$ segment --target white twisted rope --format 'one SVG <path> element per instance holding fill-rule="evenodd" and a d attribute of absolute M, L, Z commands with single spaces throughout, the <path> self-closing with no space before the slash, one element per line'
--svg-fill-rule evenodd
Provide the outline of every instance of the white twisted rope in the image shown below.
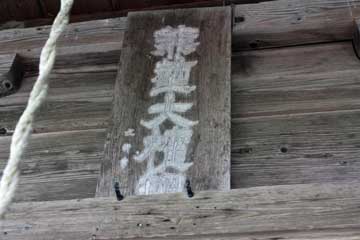
<path fill-rule="evenodd" d="M 49 37 L 43 48 L 40 56 L 39 75 L 30 94 L 27 106 L 18 122 L 13 135 L 10 150 L 10 156 L 7 165 L 4 170 L 0 184 L 0 217 L 4 217 L 8 207 L 13 199 L 17 185 L 19 181 L 19 164 L 29 140 L 35 115 L 37 111 L 45 100 L 48 91 L 49 77 L 51 71 L 54 65 L 56 54 L 56 44 L 59 37 L 63 32 L 69 21 L 69 17 L 73 2 L 73 0 L 61 0 L 61 8 L 52 26 Z"/>

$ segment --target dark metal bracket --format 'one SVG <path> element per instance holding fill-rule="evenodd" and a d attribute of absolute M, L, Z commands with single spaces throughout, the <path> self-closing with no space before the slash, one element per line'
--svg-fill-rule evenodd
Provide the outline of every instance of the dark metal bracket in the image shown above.
<path fill-rule="evenodd" d="M 22 62 L 20 57 L 16 54 L 11 54 L 7 55 L 0 55 L 0 98 L 6 96 L 10 95 L 16 92 L 20 87 L 24 74 L 24 66 Z"/>

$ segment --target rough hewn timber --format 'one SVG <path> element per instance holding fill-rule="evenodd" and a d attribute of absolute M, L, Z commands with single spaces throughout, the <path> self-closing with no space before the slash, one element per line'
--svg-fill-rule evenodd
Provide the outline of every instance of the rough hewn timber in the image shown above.
<path fill-rule="evenodd" d="M 0 222 L 1 239 L 7 240 L 70 239 L 100 239 L 104 240 L 125 239 L 214 239 L 220 240 L 237 239 L 241 240 L 256 239 L 270 240 L 275 239 L 297 240 L 302 239 L 335 240 L 353 240 L 358 239 L 360 232 L 360 197 L 359 182 L 348 182 L 340 184 L 319 184 L 276 186 L 233 190 L 226 192 L 198 192 L 191 200 L 183 193 L 129 197 L 120 202 L 112 198 L 100 198 L 80 200 L 45 202 L 32 202 L 13 204 L 6 219 Z"/>
<path fill-rule="evenodd" d="M 119 72 L 114 93 L 114 103 L 109 131 L 97 191 L 97 196 L 109 196 L 114 195 L 114 182 L 119 180 L 121 192 L 126 195 L 141 194 L 146 181 L 151 181 L 151 189 L 143 190 L 157 193 L 177 191 L 185 189 L 185 179 L 189 180 L 193 190 L 230 190 L 230 101 L 231 13 L 229 7 L 184 10 L 132 13 L 128 18 L 128 27 L 121 56 Z M 181 76 L 186 73 L 185 69 L 177 75 L 173 73 L 168 78 L 165 71 L 158 72 L 156 85 L 153 81 L 155 68 L 162 58 L 151 54 L 155 49 L 154 32 L 169 26 L 176 28 L 183 25 L 199 30 L 199 36 L 193 40 L 200 44 L 189 54 L 184 53 L 186 62 L 197 61 L 190 73 L 188 86 L 196 86 L 195 90 L 185 94 L 178 90 L 173 92 L 176 102 L 163 99 L 169 97 L 167 92 L 163 92 L 159 95 L 151 96 L 150 92 L 156 89 L 161 89 L 168 86 L 161 83 L 163 76 L 168 79 L 179 78 L 174 84 L 177 88 L 183 86 Z M 143 143 L 145 137 L 152 136 L 152 144 L 156 145 L 161 138 L 155 138 L 154 128 L 146 129 L 140 121 L 150 121 L 162 115 L 166 116 L 167 122 L 160 123 L 161 133 L 165 135 L 174 133 L 182 139 L 189 139 L 189 143 L 182 146 L 182 141 L 188 140 L 179 140 L 172 146 L 169 140 L 161 140 L 166 142 L 164 150 L 156 149 L 156 155 L 148 157 L 143 162 L 135 161 L 137 151 L 146 153 L 152 149 L 152 145 Z M 171 105 L 171 109 L 175 108 L 175 102 L 194 105 L 184 113 L 166 109 Z M 171 114 L 175 114 L 192 121 L 199 122 L 189 130 L 187 124 L 181 125 L 181 121 L 175 121 L 178 117 L 171 118 Z M 166 101 L 166 108 L 149 116 L 149 109 L 157 107 Z M 162 166 L 165 168 L 161 176 L 153 174 L 155 168 Z M 130 137 L 123 133 L 133 128 L 135 136 Z M 127 143 L 131 147 L 130 154 L 123 149 Z M 186 171 L 179 170 L 188 164 L 194 164 Z M 128 162 L 126 166 L 122 167 L 123 161 Z M 185 155 L 183 159 L 178 159 L 181 154 Z M 171 51 L 165 57 L 171 58 Z M 173 150 L 176 154 L 170 157 Z M 191 131 L 190 138 L 186 135 Z M 170 79 L 168 85 L 172 87 Z M 185 43 L 188 48 L 190 43 Z"/>

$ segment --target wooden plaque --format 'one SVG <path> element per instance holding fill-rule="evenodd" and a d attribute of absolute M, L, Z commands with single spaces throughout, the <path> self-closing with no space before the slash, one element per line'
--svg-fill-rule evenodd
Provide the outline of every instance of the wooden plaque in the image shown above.
<path fill-rule="evenodd" d="M 115 195 L 114 184 L 118 183 L 120 192 L 124 195 L 138 195 L 185 191 L 189 183 L 194 192 L 201 190 L 230 190 L 230 128 L 231 124 L 230 111 L 231 84 L 230 80 L 231 60 L 231 11 L 229 7 L 219 7 L 209 8 L 131 13 L 128 17 L 128 27 L 126 32 L 114 94 L 114 103 L 109 132 L 106 142 L 103 162 L 97 188 L 97 196 L 108 196 Z"/>

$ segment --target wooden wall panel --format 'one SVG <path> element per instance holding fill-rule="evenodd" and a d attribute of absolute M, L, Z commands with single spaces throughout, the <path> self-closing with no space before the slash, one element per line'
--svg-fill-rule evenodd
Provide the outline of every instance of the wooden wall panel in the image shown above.
<path fill-rule="evenodd" d="M 285 184 L 343 181 L 358 179 L 359 168 L 358 159 L 360 142 L 358 137 L 360 133 L 358 121 L 359 117 L 359 62 L 354 53 L 350 42 L 256 51 L 249 51 L 234 55 L 232 67 L 232 145 L 232 188 Z M 100 55 L 78 57 L 83 61 L 69 61 L 74 55 L 61 55 L 52 79 L 49 99 L 36 122 L 35 131 L 41 133 L 94 129 L 107 127 L 107 121 L 111 111 L 112 89 L 115 79 L 119 52 L 109 51 L 101 51 Z M 36 65 L 28 64 L 30 75 L 25 78 L 19 93 L 0 99 L 0 127 L 6 127 L 13 130 L 17 117 L 25 105 L 27 97 L 34 80 L 34 69 Z M 25 199 L 42 200 L 41 194 L 35 197 L 32 189 L 37 187 L 49 190 L 49 188 L 41 185 L 22 185 L 22 197 L 17 200 Z M 99 135 L 90 145 L 96 145 L 94 149 L 98 157 L 102 155 L 105 135 Z M 34 154 L 35 159 L 50 157 L 44 152 Z M 96 182 L 96 172 L 90 179 L 86 177 L 88 184 Z M 28 175 L 28 179 L 39 182 L 37 175 Z M 98 166 L 92 165 L 92 170 L 100 169 L 100 158 L 97 158 Z M 7 158 L 6 150 L 0 159 L 4 163 Z M 53 184 L 63 184 L 56 181 L 61 171 L 54 178 Z M 96 186 L 88 189 L 94 194 Z M 107 59 L 102 66 L 101 59 Z M 43 144 L 48 141 L 44 135 Z M 60 195 L 53 195 L 52 201 Z M 47 175 L 50 182 L 52 175 Z M 28 171 L 25 164 L 23 170 Z M 301 63 L 301 59 L 307 59 Z"/>
<path fill-rule="evenodd" d="M 234 11 L 234 36 L 233 45 L 236 50 L 247 48 L 254 49 L 268 47 L 295 45 L 322 42 L 338 41 L 352 38 L 354 18 L 360 17 L 360 0 L 342 0 L 338 1 L 328 0 L 301 0 L 297 1 L 281 0 L 276 1 L 245 5 L 236 5 Z"/>
<path fill-rule="evenodd" d="M 81 198 L 90 198 L 94 196 L 96 185 L 96 180 L 98 175 L 100 163 L 105 136 L 105 131 L 100 129 L 95 130 L 71 131 L 37 134 L 32 135 L 30 144 L 21 162 L 21 177 L 19 186 L 15 196 L 15 201 L 29 201 L 70 199 Z M 11 136 L 0 136 L 0 174 L 5 165 L 9 155 Z"/>
<path fill-rule="evenodd" d="M 198 192 L 191 200 L 184 193 L 129 197 L 120 202 L 112 198 L 95 198 L 81 200 L 21 203 L 12 205 L 6 219 L 0 222 L 0 231 L 4 240 L 72 239 L 101 239 L 105 240 L 122 239 L 153 239 L 160 240 L 169 239 L 173 240 L 178 239 L 226 240 L 271 239 L 303 240 L 307 239 L 328 240 L 356 240 L 360 234 L 360 199 L 359 182 L 347 182 L 343 184 L 318 184 L 278 186 L 243 189 L 224 192 Z"/>
<path fill-rule="evenodd" d="M 359 62 L 354 53 L 350 42 L 333 43 L 254 51 L 246 51 L 234 54 L 232 70 L 232 115 L 233 119 L 232 178 L 232 188 L 267 185 L 341 181 L 347 181 L 357 179 L 359 147 L 358 117 L 359 103 Z M 102 129 L 107 126 L 107 119 L 110 113 L 112 87 L 115 79 L 126 19 L 115 19 L 73 24 L 61 40 L 55 72 L 52 77 L 49 100 L 42 110 L 35 127 L 37 133 L 52 133 L 94 129 Z M 12 131 L 18 117 L 24 107 L 36 73 L 39 51 L 47 36 L 48 27 L 2 31 L 0 35 L 0 53 L 4 54 L 19 51 L 26 64 L 27 75 L 20 90 L 16 94 L 0 99 L 0 128 L 5 127 Z M 41 200 L 43 196 L 35 196 L 34 192 L 49 191 L 51 186 L 34 185 L 24 184 L 22 191 L 31 195 L 22 195 L 21 199 Z M 95 145 L 94 150 L 101 156 L 105 137 L 98 136 L 95 142 L 89 143 Z M 55 185 L 64 183 L 56 180 L 63 173 L 59 171 L 47 176 Z M 36 182 L 39 175 L 28 175 L 27 180 Z M 89 185 L 95 182 L 95 174 L 90 178 L 85 178 Z M 46 153 L 40 153 L 33 158 L 47 157 Z M 3 164 L 8 159 L 4 154 L 0 160 Z M 52 195 L 54 199 L 65 192 L 58 191 L 58 195 Z M 89 188 L 93 195 L 96 190 Z M 100 168 L 93 165 L 92 170 Z M 39 173 L 49 174 L 47 170 Z M 70 176 L 67 181 L 71 182 Z"/>
<path fill-rule="evenodd" d="M 359 164 L 357 157 L 360 144 L 359 135 L 359 104 L 360 84 L 359 76 L 360 70 L 360 63 L 354 52 L 351 42 L 347 42 L 258 51 L 248 51 L 237 54 L 233 57 L 232 114 L 232 162 L 233 188 L 265 185 L 314 182 L 325 182 L 357 179 Z"/>

